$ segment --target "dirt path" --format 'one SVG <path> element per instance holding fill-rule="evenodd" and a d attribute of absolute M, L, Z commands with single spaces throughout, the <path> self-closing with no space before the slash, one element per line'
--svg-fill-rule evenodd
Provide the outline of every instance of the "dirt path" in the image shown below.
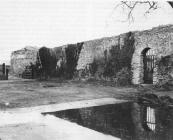
<path fill-rule="evenodd" d="M 114 85 L 108 84 L 103 84 L 96 82 L 92 83 L 86 82 L 59 81 L 55 80 L 49 81 L 24 80 L 20 79 L 14 79 L 16 80 L 0 81 L 0 109 L 3 110 L 7 108 L 14 108 L 27 107 L 43 105 L 52 104 L 56 104 L 75 101 L 94 99 L 107 98 L 125 99 L 126 100 L 133 99 L 142 92 L 139 88 L 131 87 L 115 87 Z M 173 98 L 173 91 L 165 92 L 154 92 L 152 93 L 156 94 L 160 96 L 163 95 L 167 95 Z"/>
<path fill-rule="evenodd" d="M 112 136 L 103 134 L 93 130 L 86 128 L 59 118 L 50 115 L 44 116 L 39 115 L 41 114 L 25 114 L 27 115 L 21 117 L 26 118 L 25 119 L 25 122 L 22 123 L 20 122 L 13 124 L 2 126 L 0 126 L 0 139 L 3 140 L 86 140 L 91 139 L 91 140 L 96 138 L 100 140 L 119 140 L 121 139 Z M 19 115 L 18 120 L 21 120 L 21 118 Z M 13 117 L 12 120 L 15 116 L 11 116 Z M 15 119 L 17 120 L 17 116 Z"/>
<path fill-rule="evenodd" d="M 67 109 L 96 106 L 107 104 L 116 104 L 126 102 L 125 100 L 119 100 L 112 98 L 101 98 L 103 99 L 99 99 L 80 101 L 65 103 L 51 105 L 47 105 L 36 107 L 13 109 L 4 111 L 0 111 L 0 117 L 1 115 L 0 124 L 0 139 L 3 140 L 37 140 L 49 140 L 51 139 L 56 140 L 60 139 L 65 140 L 74 140 L 78 139 L 83 140 L 93 139 L 97 137 L 101 140 L 109 139 L 110 140 L 119 140 L 119 138 L 118 138 L 98 132 L 93 130 L 65 120 L 56 117 L 52 115 L 43 115 L 40 113 L 56 111 Z"/>
<path fill-rule="evenodd" d="M 11 108 L 28 107 L 41 105 L 54 104 L 68 102 L 76 101 L 93 99 L 106 98 L 125 98 L 133 96 L 138 91 L 134 88 L 119 88 L 111 86 L 107 86 L 96 84 L 91 84 L 84 82 L 72 82 L 46 81 L 48 82 L 43 81 L 29 80 L 25 80 L 15 79 L 17 80 L 1 81 L 0 82 L 0 106 L 1 110 L 5 109 L 6 108 Z"/>
<path fill-rule="evenodd" d="M 37 140 L 62 139 L 64 140 L 83 139 L 93 139 L 96 137 L 103 140 L 106 139 L 118 140 L 119 139 L 108 135 L 102 134 L 87 128 L 82 127 L 76 124 L 51 116 L 44 116 L 39 113 L 41 112 L 53 109 L 65 109 L 73 107 L 86 106 L 99 104 L 107 104 L 117 102 L 119 101 L 115 99 L 134 99 L 140 91 L 138 88 L 132 87 L 115 87 L 110 85 L 106 85 L 98 83 L 77 82 L 51 81 L 44 82 L 46 81 L 26 80 L 17 79 L 13 80 L 5 81 L 0 81 L 0 110 L 1 114 L 0 125 L 0 139 L 5 140 L 28 140 L 32 139 Z M 172 97 L 172 91 L 168 92 L 155 92 L 155 94 L 159 95 L 168 95 Z M 91 100 L 96 99 L 94 102 Z"/>

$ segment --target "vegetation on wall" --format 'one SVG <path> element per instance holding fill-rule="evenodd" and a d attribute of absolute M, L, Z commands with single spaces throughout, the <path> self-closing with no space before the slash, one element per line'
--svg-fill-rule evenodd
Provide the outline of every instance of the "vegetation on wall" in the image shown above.
<path fill-rule="evenodd" d="M 77 64 L 79 57 L 80 52 L 82 48 L 83 43 L 78 43 L 76 44 L 72 44 L 68 45 L 65 49 L 65 51 L 62 50 L 62 48 L 58 49 L 51 49 L 44 47 L 40 48 L 38 54 L 37 61 L 36 65 L 37 77 L 40 77 L 42 79 L 47 79 L 50 77 L 61 77 L 70 79 L 73 78 L 73 77 L 75 73 Z M 61 64 L 58 64 L 59 63 Z"/>
<path fill-rule="evenodd" d="M 79 55 L 83 45 L 83 43 L 79 43 L 75 44 L 71 44 L 67 46 L 69 47 L 65 48 L 66 58 L 66 67 L 65 71 L 66 75 L 66 78 L 70 79 L 73 78 L 73 77 L 75 73 L 77 64 L 79 57 Z"/>
<path fill-rule="evenodd" d="M 99 80 L 111 80 L 115 81 L 117 85 L 127 85 L 131 83 L 131 76 L 132 78 L 131 69 L 131 63 L 132 57 L 134 50 L 134 39 L 133 34 L 129 31 L 124 38 L 123 43 L 120 44 L 120 38 L 118 44 L 114 46 L 112 46 L 110 50 L 105 50 L 103 56 L 100 58 L 94 59 L 93 63 L 89 65 L 87 65 L 85 71 L 84 69 L 81 75 L 86 78 L 87 77 L 94 77 Z M 64 51 L 65 55 L 66 56 L 61 56 L 57 59 L 56 52 L 57 51 L 54 51 L 45 47 L 40 48 L 38 53 L 40 63 L 38 63 L 38 70 L 41 75 L 47 79 L 48 77 L 55 76 L 61 77 L 65 78 L 70 79 L 74 77 L 77 71 L 76 69 L 78 62 L 79 56 L 83 45 L 83 41 L 82 43 L 73 44 L 67 45 L 67 46 Z M 60 67 L 57 70 L 57 62 L 61 59 L 62 59 Z M 57 54 L 61 54 L 63 52 L 61 52 Z"/>
<path fill-rule="evenodd" d="M 43 47 L 39 49 L 37 61 L 37 70 L 41 77 L 45 78 L 46 80 L 49 77 L 53 76 L 53 75 L 55 72 L 56 66 L 56 62 L 57 62 L 55 53 L 50 49 L 45 47 Z"/>
<path fill-rule="evenodd" d="M 168 90 L 170 90 L 170 88 L 173 84 L 173 55 L 171 55 L 163 57 L 156 63 L 158 67 L 158 74 L 159 80 L 157 84 L 156 83 L 156 87 L 158 87 Z"/>
<path fill-rule="evenodd" d="M 118 72 L 116 74 L 115 82 L 117 86 L 123 86 L 130 85 L 131 84 L 132 74 L 131 70 L 126 67 L 123 68 Z"/>
<path fill-rule="evenodd" d="M 57 61 L 56 70 L 54 74 L 54 77 L 64 78 L 65 74 L 66 64 L 66 58 L 65 49 L 63 49 L 67 46 L 63 46 L 59 47 L 53 48 L 54 53 L 55 51 Z"/>
<path fill-rule="evenodd" d="M 93 63 L 91 63 L 90 68 L 90 70 L 89 70 L 91 74 L 91 77 L 92 75 L 93 77 L 96 72 L 98 68 L 98 63 L 94 58 Z"/>
<path fill-rule="evenodd" d="M 91 66 L 91 71 L 92 75 L 103 75 L 98 77 L 105 77 L 105 79 L 111 79 L 115 81 L 117 85 L 126 85 L 131 83 L 132 74 L 131 71 L 131 64 L 132 58 L 134 51 L 134 42 L 135 42 L 133 34 L 130 32 L 128 33 L 127 33 L 124 39 L 124 44 L 120 44 L 113 46 L 112 47 L 109 51 L 105 50 L 103 59 L 95 60 L 93 62 L 90 66 Z M 101 70 L 98 68 L 102 68 L 102 70 Z"/>

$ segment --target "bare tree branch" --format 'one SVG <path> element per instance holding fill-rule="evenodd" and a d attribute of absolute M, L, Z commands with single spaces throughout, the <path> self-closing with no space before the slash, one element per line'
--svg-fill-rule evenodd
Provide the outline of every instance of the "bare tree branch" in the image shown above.
<path fill-rule="evenodd" d="M 154 1 L 121 1 L 121 5 L 119 5 L 124 7 L 125 6 L 129 11 L 127 17 L 127 21 L 132 22 L 134 21 L 133 12 L 135 8 L 139 5 L 144 4 L 148 5 L 148 8 L 145 13 L 146 14 L 150 13 L 153 9 L 154 10 L 158 9 L 158 3 Z M 173 4 L 173 2 L 169 2 L 172 4 Z"/>

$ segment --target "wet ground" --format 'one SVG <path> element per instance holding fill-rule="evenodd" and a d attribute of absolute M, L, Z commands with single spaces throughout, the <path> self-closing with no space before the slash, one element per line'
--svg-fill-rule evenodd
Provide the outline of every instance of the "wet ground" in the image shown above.
<path fill-rule="evenodd" d="M 5 140 L 31 140 L 29 139 L 38 140 L 63 139 L 63 140 L 80 139 L 94 139 L 96 134 L 100 139 L 107 140 L 113 139 L 130 140 L 173 140 L 173 110 L 171 106 L 173 106 L 173 101 L 168 98 L 169 97 L 173 98 L 172 91 L 158 92 L 154 92 L 158 97 L 152 96 L 152 101 L 149 95 L 146 99 L 147 104 L 132 102 L 113 104 L 114 100 L 119 99 L 134 101 L 139 94 L 143 94 L 142 91 L 135 87 L 115 87 L 111 85 L 103 85 L 99 83 L 78 82 L 68 81 L 45 81 L 27 80 L 15 79 L 17 80 L 1 81 L 0 84 L 0 117 L 0 139 Z M 94 100 L 92 99 L 102 101 L 103 104 L 91 103 L 89 104 L 96 107 L 88 107 L 86 100 Z M 40 115 L 40 112 L 51 112 L 46 114 L 52 114 L 47 116 Z M 32 111 L 37 113 L 38 118 L 33 115 Z M 164 95 L 167 95 L 167 97 L 159 98 Z M 110 98 L 113 98 L 112 102 L 110 103 Z M 72 102 L 79 102 L 76 104 L 72 104 Z M 82 136 L 84 131 L 86 137 Z M 163 106 L 158 106 L 161 102 Z M 66 111 L 57 111 L 63 109 Z M 27 119 L 23 122 L 23 118 Z M 11 114 L 6 112 L 11 111 Z M 23 112 L 23 117 L 20 116 Z M 2 124 L 7 123 L 7 126 Z M 102 100 L 106 98 L 109 100 Z M 3 121 L 3 114 L 5 119 Z M 110 105 L 102 105 L 104 104 L 108 104 Z"/>
<path fill-rule="evenodd" d="M 127 102 L 125 103 L 115 104 L 99 106 L 83 108 L 75 109 L 71 109 L 63 111 L 44 113 L 42 114 L 50 114 L 60 118 L 62 118 L 69 121 L 74 122 L 80 125 L 102 133 L 107 135 L 111 135 L 122 140 L 172 140 L 173 138 L 173 108 L 164 106 L 164 107 L 159 106 L 155 106 L 147 104 L 143 104 L 132 102 Z"/>
<path fill-rule="evenodd" d="M 138 90 L 132 87 L 116 87 L 109 85 L 104 85 L 93 83 L 84 82 L 64 81 L 53 80 L 51 81 L 43 81 L 19 79 L 16 80 L 0 81 L 0 110 L 4 110 L 12 108 L 16 108 L 31 107 L 43 105 L 57 104 L 70 102 L 86 100 L 95 99 L 106 98 L 127 99 L 134 97 Z"/>
<path fill-rule="evenodd" d="M 54 111 L 61 110 L 74 109 L 78 108 L 87 107 L 98 106 L 108 104 L 118 104 L 123 102 L 127 102 L 124 100 L 119 100 L 112 98 L 101 98 L 103 99 L 99 99 L 80 101 L 72 102 L 53 105 L 49 105 L 39 108 L 35 107 L 29 108 L 7 110 L 5 111 L 0 111 L 0 139 L 3 140 L 51 140 L 83 140 L 94 139 L 96 138 L 100 140 L 120 140 L 120 139 L 113 136 L 104 134 L 86 127 L 81 126 L 76 123 L 73 123 L 67 120 L 62 119 L 54 116 L 55 115 L 42 115 L 41 112 Z"/>
<path fill-rule="evenodd" d="M 145 93 L 143 92 L 148 92 L 153 93 L 159 96 L 166 95 L 172 98 L 173 98 L 173 96 L 172 91 L 153 91 L 151 87 L 145 87 L 145 88 L 141 86 L 139 87 L 135 86 L 125 87 L 117 87 L 116 88 L 115 83 L 111 82 L 95 81 L 63 81 L 59 79 L 52 80 L 46 81 L 31 80 L 21 79 L 8 79 L 10 80 L 0 81 L 0 110 L 4 110 L 12 108 L 16 108 L 31 107 L 43 105 L 57 104 L 78 101 L 89 100 L 94 99 L 109 98 L 113 98 L 127 100 L 133 100 L 139 95 Z"/>

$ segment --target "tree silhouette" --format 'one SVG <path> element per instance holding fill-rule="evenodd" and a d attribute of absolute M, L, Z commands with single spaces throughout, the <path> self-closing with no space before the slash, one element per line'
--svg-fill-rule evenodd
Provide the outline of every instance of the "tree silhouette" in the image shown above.
<path fill-rule="evenodd" d="M 128 9 L 127 19 L 129 22 L 133 22 L 134 21 L 133 12 L 136 7 L 140 5 L 146 5 L 148 6 L 148 10 L 147 8 L 144 14 L 147 14 L 154 10 L 157 10 L 158 8 L 158 2 L 156 1 L 121 1 L 118 5 L 117 7 L 122 7 L 124 10 L 124 8 Z M 173 1 L 167 1 L 167 2 L 173 9 Z"/>

